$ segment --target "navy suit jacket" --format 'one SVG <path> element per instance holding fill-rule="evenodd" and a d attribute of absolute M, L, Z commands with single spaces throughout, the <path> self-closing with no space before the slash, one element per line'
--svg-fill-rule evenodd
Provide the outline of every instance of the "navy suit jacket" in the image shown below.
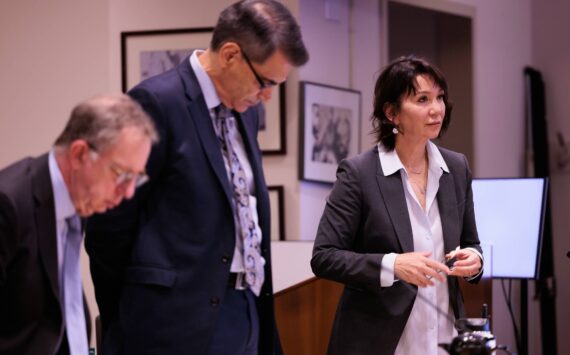
<path fill-rule="evenodd" d="M 227 287 L 231 262 L 235 245 L 235 230 L 231 187 L 228 178 L 218 140 L 201 90 L 187 58 L 175 69 L 144 81 L 128 92 L 151 115 L 160 134 L 160 141 L 152 150 L 147 166 L 150 182 L 140 188 L 133 200 L 127 201 L 111 212 L 91 219 L 87 225 L 86 246 L 90 257 L 97 301 L 99 305 L 104 331 L 104 348 L 107 354 L 207 354 Z M 260 354 L 272 354 L 274 345 L 274 326 L 270 247 L 269 198 L 262 170 L 261 155 L 256 139 L 258 128 L 258 117 L 255 108 L 240 114 L 234 111 L 253 171 L 259 223 L 263 235 L 262 254 L 266 261 L 264 286 L 257 301 L 260 323 Z"/>
<path fill-rule="evenodd" d="M 381 288 L 380 283 L 381 263 L 384 255 L 390 253 L 405 253 L 414 251 L 412 230 L 400 173 L 384 176 L 376 147 L 364 153 L 342 162 L 337 171 L 337 180 L 329 198 L 319 225 L 311 262 L 313 270 L 317 276 L 344 283 L 345 287 L 338 306 L 328 350 L 329 354 L 393 354 L 411 311 L 418 289 L 400 281 L 389 287 Z M 463 248 L 472 247 L 481 252 L 475 222 L 470 172 L 464 155 L 438 147 L 450 171 L 441 175 L 437 197 L 443 232 L 445 254 L 459 245 Z M 463 300 L 456 276 L 447 278 L 451 306 L 457 319 L 464 317 Z M 470 282 L 477 282 L 480 276 Z"/>
<path fill-rule="evenodd" d="M 57 245 L 54 200 L 47 154 L 37 158 L 27 158 L 13 164 L 0 172 L 0 354 L 55 354 L 60 336 L 64 330 L 59 294 Z M 67 354 L 67 347 L 65 342 L 58 354 Z M 89 314 L 86 305 L 87 331 L 90 329 Z"/>

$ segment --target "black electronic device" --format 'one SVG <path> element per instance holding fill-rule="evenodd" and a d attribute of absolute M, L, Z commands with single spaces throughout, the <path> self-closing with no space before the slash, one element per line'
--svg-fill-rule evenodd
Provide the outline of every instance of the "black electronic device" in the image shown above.
<path fill-rule="evenodd" d="M 490 316 L 488 312 L 487 304 L 483 304 L 482 313 L 481 318 L 470 318 L 458 319 L 454 322 L 459 334 L 453 338 L 450 344 L 439 344 L 439 346 L 447 351 L 451 355 L 489 355 L 496 354 L 499 349 L 508 354 L 514 354 L 505 346 L 497 345 L 495 337 L 490 330 Z"/>
<path fill-rule="evenodd" d="M 457 260 L 458 259 L 454 256 L 446 260 L 445 264 L 447 265 L 450 270 L 454 268 L 453 267 L 454 264 Z"/>

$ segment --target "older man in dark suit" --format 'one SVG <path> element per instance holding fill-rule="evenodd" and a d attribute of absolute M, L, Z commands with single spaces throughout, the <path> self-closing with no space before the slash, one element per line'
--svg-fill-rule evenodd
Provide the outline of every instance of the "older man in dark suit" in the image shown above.
<path fill-rule="evenodd" d="M 126 95 L 112 96 L 97 96 L 82 103 L 74 109 L 65 129 L 50 152 L 39 157 L 21 160 L 0 171 L 0 354 L 59 354 L 88 355 L 89 314 L 84 302 L 79 264 L 79 254 L 82 237 L 80 219 L 116 206 L 125 198 L 132 198 L 136 185 L 144 181 L 144 168 L 151 149 L 151 142 L 158 138 L 151 120 L 138 104 Z"/>

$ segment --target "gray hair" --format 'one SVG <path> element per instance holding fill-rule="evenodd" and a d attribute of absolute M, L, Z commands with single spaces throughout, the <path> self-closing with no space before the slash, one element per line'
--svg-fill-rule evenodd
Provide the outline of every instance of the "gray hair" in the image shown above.
<path fill-rule="evenodd" d="M 63 131 L 55 142 L 55 147 L 64 148 L 68 146 L 74 141 L 80 139 L 85 140 L 90 147 L 97 151 L 102 151 L 113 145 L 122 129 L 126 127 L 133 127 L 137 128 L 154 143 L 158 142 L 158 135 L 152 121 L 139 104 L 126 94 L 118 94 L 114 95 L 99 95 L 86 100 L 80 103 L 72 110 L 71 115 Z"/>
<path fill-rule="evenodd" d="M 262 63 L 278 50 L 282 51 L 286 59 L 294 66 L 298 67 L 305 64 L 310 58 L 303 42 L 299 26 L 289 10 L 280 2 L 272 0 L 242 0 L 231 5 L 221 12 L 217 23 L 214 29 L 210 47 L 214 52 L 220 49 L 225 42 L 236 42 L 250 59 L 257 63 Z"/>

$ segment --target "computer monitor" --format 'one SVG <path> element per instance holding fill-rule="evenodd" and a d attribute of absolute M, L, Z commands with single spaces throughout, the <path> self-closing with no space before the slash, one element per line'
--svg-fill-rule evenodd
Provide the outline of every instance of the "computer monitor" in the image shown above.
<path fill-rule="evenodd" d="M 494 178 L 492 179 L 474 179 L 472 183 L 475 215 L 479 237 L 485 258 L 484 271 L 484 277 L 501 278 L 536 279 L 539 273 L 540 258 L 547 192 L 548 181 L 544 178 Z"/>

